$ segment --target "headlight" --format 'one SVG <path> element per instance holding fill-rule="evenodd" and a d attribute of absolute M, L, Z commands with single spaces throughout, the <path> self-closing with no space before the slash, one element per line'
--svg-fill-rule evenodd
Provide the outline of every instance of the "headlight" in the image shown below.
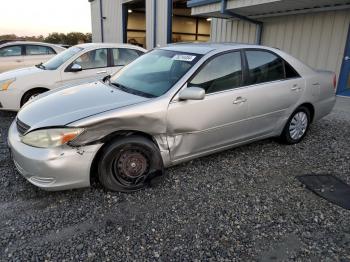
<path fill-rule="evenodd" d="M 48 148 L 57 147 L 67 143 L 73 140 L 85 130 L 81 128 L 58 128 L 56 129 L 44 129 L 31 132 L 22 137 L 21 139 L 23 143 L 35 147 L 44 148 Z"/>
<path fill-rule="evenodd" d="M 13 79 L 9 79 L 1 81 L 0 82 L 0 91 L 4 91 L 8 90 L 9 86 L 17 79 L 15 78 L 11 78 Z"/>

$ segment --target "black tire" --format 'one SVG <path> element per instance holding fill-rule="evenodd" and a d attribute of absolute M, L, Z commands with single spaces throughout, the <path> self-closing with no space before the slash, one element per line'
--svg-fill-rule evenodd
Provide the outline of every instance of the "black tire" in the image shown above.
<path fill-rule="evenodd" d="M 98 178 L 103 187 L 111 191 L 128 192 L 133 192 L 142 189 L 150 184 L 151 180 L 163 174 L 164 170 L 163 163 L 159 150 L 153 142 L 141 136 L 137 136 L 133 136 L 117 139 L 112 142 L 102 149 L 101 156 L 98 163 Z"/>
<path fill-rule="evenodd" d="M 297 108 L 290 117 L 287 122 L 280 137 L 280 141 L 285 144 L 290 144 L 288 145 L 300 143 L 299 142 L 304 138 L 308 131 L 310 125 L 311 115 L 309 109 L 303 106 Z M 299 135 L 293 138 L 291 134 L 290 128 L 291 128 L 294 117 L 300 113 L 305 114 L 306 118 L 306 126 L 305 130 L 299 138 Z"/>
<path fill-rule="evenodd" d="M 33 90 L 27 91 L 23 96 L 21 100 L 21 107 L 26 103 L 27 103 L 30 98 L 34 96 L 36 96 L 47 91 L 48 90 L 42 89 L 35 89 Z"/>

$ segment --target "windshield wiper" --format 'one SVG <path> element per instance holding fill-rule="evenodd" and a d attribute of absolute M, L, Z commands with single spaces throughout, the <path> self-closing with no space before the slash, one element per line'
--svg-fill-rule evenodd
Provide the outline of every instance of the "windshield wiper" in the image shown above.
<path fill-rule="evenodd" d="M 140 96 L 148 98 L 152 98 L 157 97 L 151 94 L 147 93 L 137 90 L 127 87 L 118 83 L 112 82 L 111 84 L 121 90 L 125 92 Z"/>
<path fill-rule="evenodd" d="M 34 65 L 38 68 L 45 70 L 46 68 L 43 64 L 42 62 L 40 63 L 36 65 Z"/>

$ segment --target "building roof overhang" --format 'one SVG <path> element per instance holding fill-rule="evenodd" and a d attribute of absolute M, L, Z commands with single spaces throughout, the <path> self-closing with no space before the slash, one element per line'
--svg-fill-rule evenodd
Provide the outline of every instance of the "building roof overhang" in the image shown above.
<path fill-rule="evenodd" d="M 196 15 L 208 17 L 233 18 L 222 12 L 222 7 L 224 3 L 227 11 L 233 12 L 238 15 L 256 19 L 266 17 L 285 15 L 303 13 L 308 13 L 335 10 L 341 10 L 350 8 L 350 0 L 249 0 L 251 1 L 243 0 L 191 0 L 186 3 L 191 9 L 192 15 Z"/>

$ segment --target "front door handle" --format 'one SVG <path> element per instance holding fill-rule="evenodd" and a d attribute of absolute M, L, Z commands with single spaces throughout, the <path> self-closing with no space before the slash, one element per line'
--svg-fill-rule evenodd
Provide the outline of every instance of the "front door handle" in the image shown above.
<path fill-rule="evenodd" d="M 296 84 L 292 86 L 294 87 L 291 88 L 292 91 L 297 91 L 301 89 L 301 87 L 300 87 Z"/>
<path fill-rule="evenodd" d="M 247 101 L 247 99 L 242 97 L 237 97 L 236 100 L 233 101 L 233 104 L 239 104 L 243 103 Z"/>
<path fill-rule="evenodd" d="M 103 74 L 107 73 L 107 71 L 99 71 L 95 74 Z"/>

